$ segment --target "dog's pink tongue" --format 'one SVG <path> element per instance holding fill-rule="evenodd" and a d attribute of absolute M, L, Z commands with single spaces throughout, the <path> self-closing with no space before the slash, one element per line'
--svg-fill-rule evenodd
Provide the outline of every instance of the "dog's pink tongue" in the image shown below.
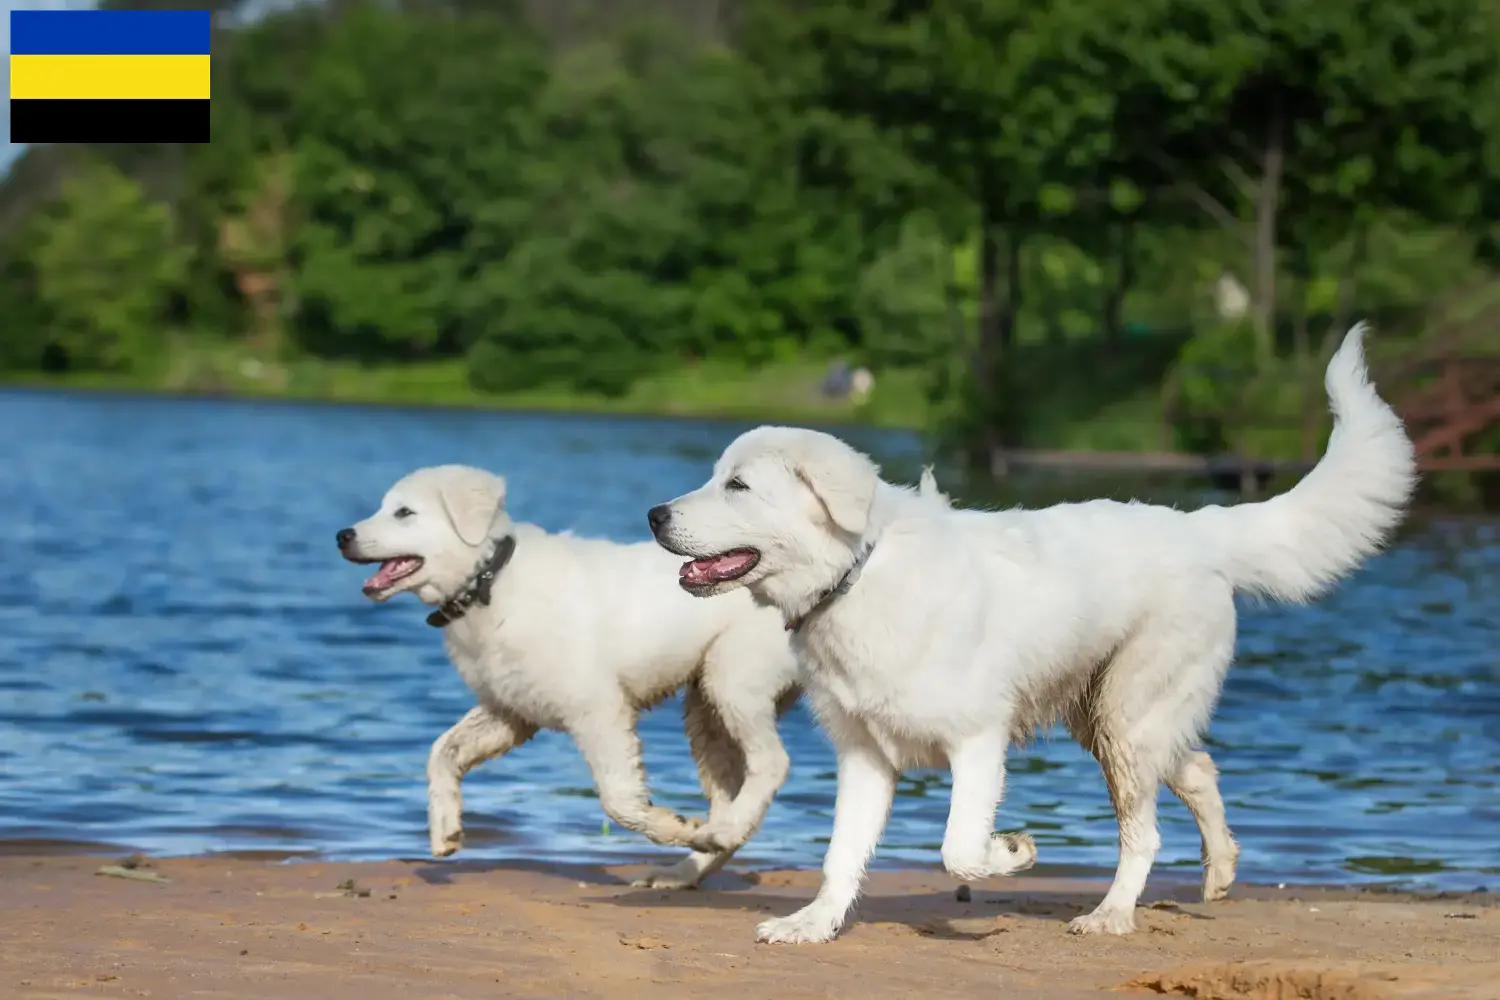
<path fill-rule="evenodd" d="M 699 584 L 712 583 L 732 575 L 741 570 L 754 556 L 747 552 L 735 552 L 685 563 L 680 569 L 680 578 L 688 583 Z"/>
<path fill-rule="evenodd" d="M 384 561 L 377 571 L 365 583 L 363 589 L 368 592 L 375 592 L 387 588 L 408 571 L 415 560 L 408 558 L 399 558 Z"/>

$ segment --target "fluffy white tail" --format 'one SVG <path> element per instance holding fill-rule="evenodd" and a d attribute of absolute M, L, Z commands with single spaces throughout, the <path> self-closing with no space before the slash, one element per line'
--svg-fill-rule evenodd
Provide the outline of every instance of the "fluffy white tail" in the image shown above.
<path fill-rule="evenodd" d="M 1362 322 L 1351 329 L 1327 368 L 1325 383 L 1335 424 L 1324 458 L 1291 491 L 1266 501 L 1227 507 L 1208 507 L 1187 515 L 1220 555 L 1220 564 L 1237 589 L 1286 602 L 1303 602 L 1318 596 L 1379 549 L 1402 518 L 1417 478 L 1414 449 L 1397 414 L 1377 395 L 1369 380 L 1362 345 L 1365 326 Z"/>

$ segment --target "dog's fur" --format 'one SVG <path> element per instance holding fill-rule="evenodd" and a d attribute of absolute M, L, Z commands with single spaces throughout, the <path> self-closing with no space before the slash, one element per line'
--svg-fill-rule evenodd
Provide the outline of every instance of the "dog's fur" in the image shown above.
<path fill-rule="evenodd" d="M 510 520 L 505 508 L 505 482 L 485 471 L 460 465 L 419 469 L 390 488 L 377 513 L 342 534 L 340 548 L 346 559 L 378 563 L 409 556 L 422 560 L 413 573 L 388 583 L 378 575 L 365 593 L 380 602 L 407 590 L 429 605 L 442 605 L 460 591 L 505 535 L 515 537 L 514 554 L 495 580 L 488 605 L 479 602 L 443 630 L 448 654 L 480 703 L 433 744 L 428 763 L 429 828 L 432 854 L 448 856 L 461 845 L 461 778 L 468 770 L 527 741 L 540 728 L 564 731 L 575 740 L 592 772 L 603 808 L 612 820 L 661 844 L 688 846 L 693 852 L 676 865 L 653 870 L 637 883 L 662 888 L 690 888 L 720 868 L 755 831 L 788 772 L 789 762 L 776 729 L 777 717 L 797 699 L 797 667 L 779 614 L 743 593 L 722 602 L 696 602 L 671 581 L 676 560 L 651 542 L 626 545 L 557 534 Z M 706 825 L 650 803 L 636 727 L 638 713 L 682 688 L 686 730 L 710 809 Z"/>
<path fill-rule="evenodd" d="M 1369 385 L 1357 326 L 1332 360 L 1325 380 L 1337 424 L 1323 460 L 1290 492 L 1265 502 L 1192 511 L 1098 500 L 1031 511 L 954 511 L 882 482 L 872 461 L 835 438 L 806 430 L 765 427 L 743 434 L 723 454 L 708 485 L 656 510 L 653 531 L 664 548 L 695 561 L 681 568 L 684 588 L 727 601 L 746 588 L 797 626 L 793 645 L 804 658 L 808 699 L 836 745 L 838 782 L 833 830 L 817 898 L 797 913 L 759 925 L 763 942 L 820 942 L 834 937 L 848 916 L 888 814 L 901 768 L 946 765 L 953 772 L 950 808 L 941 854 L 945 869 L 963 881 L 1010 873 L 1034 863 L 1032 838 L 993 834 L 1007 747 L 1060 719 L 1101 763 L 1119 824 L 1121 853 L 1114 882 L 1098 908 L 1072 922 L 1074 933 L 1131 932 L 1136 904 L 1158 850 L 1157 787 L 1164 782 L 1190 807 L 1203 834 L 1204 896 L 1220 896 L 1233 879 L 1236 857 L 1211 759 L 1192 748 L 1208 724 L 1235 647 L 1237 591 L 1295 603 L 1318 596 L 1377 550 L 1398 522 L 1416 479 L 1413 450 L 1399 419 Z"/>

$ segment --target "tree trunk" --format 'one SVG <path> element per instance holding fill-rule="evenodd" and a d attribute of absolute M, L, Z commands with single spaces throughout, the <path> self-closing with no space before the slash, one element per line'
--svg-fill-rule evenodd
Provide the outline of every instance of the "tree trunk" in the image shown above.
<path fill-rule="evenodd" d="M 979 422 L 979 445 L 983 459 L 996 479 L 1006 473 L 999 426 L 1001 409 L 994 403 L 1000 391 L 999 376 L 1003 343 L 1000 297 L 999 221 L 992 212 L 988 198 L 981 197 L 978 267 L 978 333 L 975 358 L 974 385 L 974 403 Z"/>
<path fill-rule="evenodd" d="M 1368 227 L 1361 222 L 1356 222 L 1352 235 L 1350 255 L 1339 278 L 1332 329 L 1326 338 L 1320 355 L 1326 363 L 1336 349 L 1352 320 L 1357 282 L 1357 273 L 1364 260 L 1368 238 Z"/>
<path fill-rule="evenodd" d="M 1306 285 L 1311 283 L 1309 279 L 1304 285 L 1303 301 L 1298 307 L 1295 314 L 1293 328 L 1293 352 L 1298 372 L 1305 372 L 1311 360 L 1310 344 L 1308 333 L 1309 321 L 1308 310 L 1305 300 L 1305 293 Z"/>
<path fill-rule="evenodd" d="M 1008 235 L 1007 278 L 1006 293 L 1002 305 L 999 333 L 1002 352 L 1008 351 L 1014 345 L 1022 294 L 1022 238 L 1018 232 L 1011 231 Z"/>
<path fill-rule="evenodd" d="M 979 253 L 978 258 L 978 360 L 977 373 L 982 391 L 994 391 L 1004 342 L 1000 280 L 999 238 L 998 223 L 987 210 L 982 209 Z"/>
<path fill-rule="evenodd" d="M 960 290 L 959 271 L 954 247 L 945 240 L 942 244 L 946 274 L 944 291 L 945 305 L 952 347 L 957 357 L 963 357 L 968 353 L 966 349 L 969 337 Z"/>
<path fill-rule="evenodd" d="M 996 200 L 984 190 L 981 194 L 980 245 L 978 259 L 979 310 L 978 319 L 978 345 L 976 353 L 976 388 L 980 394 L 984 442 L 993 469 L 1003 469 L 1004 462 L 1002 449 L 1009 398 L 1003 371 L 1004 358 L 1014 343 L 1021 293 L 1021 236 L 1005 230 L 1005 217 L 995 209 Z M 1002 274 L 1002 238 L 1007 244 Z"/>
<path fill-rule="evenodd" d="M 1285 160 L 1283 108 L 1280 95 L 1276 95 L 1263 161 L 1256 207 L 1255 255 L 1256 287 L 1253 316 L 1256 336 L 1257 361 L 1263 367 L 1273 360 L 1275 347 L 1277 240 L 1277 218 Z"/>
<path fill-rule="evenodd" d="M 1123 308 L 1126 296 L 1132 285 L 1135 277 L 1133 251 L 1134 223 L 1127 220 L 1118 227 L 1119 239 L 1116 252 L 1114 279 L 1106 289 L 1103 307 L 1102 323 L 1106 348 L 1115 349 L 1123 338 Z"/>
<path fill-rule="evenodd" d="M 1357 271 L 1364 258 L 1368 230 L 1363 224 L 1356 222 L 1352 236 L 1350 253 L 1339 275 L 1331 326 L 1315 356 L 1308 341 L 1306 309 L 1301 310 L 1297 331 L 1298 377 L 1302 386 L 1301 452 L 1303 460 L 1314 461 L 1318 455 L 1318 432 L 1327 416 L 1319 373 L 1325 368 L 1333 353 L 1341 343 L 1350 323 L 1354 304 Z"/>

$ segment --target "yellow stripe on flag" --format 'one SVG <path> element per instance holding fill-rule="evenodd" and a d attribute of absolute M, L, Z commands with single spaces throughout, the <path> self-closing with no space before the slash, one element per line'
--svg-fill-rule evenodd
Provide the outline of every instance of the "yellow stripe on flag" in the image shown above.
<path fill-rule="evenodd" d="M 210 95 L 210 55 L 61 55 L 11 55 L 10 60 L 10 98 L 15 99 L 208 99 Z"/>

